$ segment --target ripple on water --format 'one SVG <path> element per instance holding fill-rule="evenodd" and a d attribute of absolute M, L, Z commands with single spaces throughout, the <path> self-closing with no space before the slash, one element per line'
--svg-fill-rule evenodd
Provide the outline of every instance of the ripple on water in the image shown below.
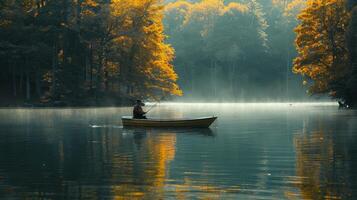
<path fill-rule="evenodd" d="M 34 110 L 28 109 L 0 110 L 0 198 L 9 199 L 115 199 L 280 199 L 356 199 L 357 189 L 357 145 L 357 116 L 355 112 L 337 110 L 336 105 L 322 104 L 243 104 L 166 104 L 158 107 L 150 114 L 154 117 L 180 117 L 218 115 L 219 119 L 213 128 L 208 130 L 192 129 L 127 129 L 122 127 L 120 120 L 121 116 L 130 114 L 130 108 L 86 109 L 54 109 Z"/>

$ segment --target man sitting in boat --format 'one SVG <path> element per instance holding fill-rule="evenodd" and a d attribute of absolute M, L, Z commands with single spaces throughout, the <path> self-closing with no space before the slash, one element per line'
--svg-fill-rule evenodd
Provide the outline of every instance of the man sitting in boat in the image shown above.
<path fill-rule="evenodd" d="M 145 115 L 147 113 L 143 111 L 142 106 L 146 106 L 145 105 L 141 100 L 137 100 L 133 110 L 133 118 L 136 119 L 147 119 Z"/>

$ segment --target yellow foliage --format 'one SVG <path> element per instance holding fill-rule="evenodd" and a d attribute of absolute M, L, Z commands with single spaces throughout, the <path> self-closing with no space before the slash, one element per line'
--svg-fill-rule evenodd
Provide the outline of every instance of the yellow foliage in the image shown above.
<path fill-rule="evenodd" d="M 344 199 L 349 196 L 349 192 L 346 181 L 346 177 L 349 173 L 338 173 L 343 171 L 336 170 L 335 162 L 339 163 L 346 159 L 347 159 L 348 154 L 342 153 L 335 148 L 333 134 L 324 131 L 322 124 L 318 123 L 315 126 L 320 128 L 316 129 L 312 129 L 309 127 L 302 132 L 296 135 L 294 139 L 294 144 L 296 151 L 296 175 L 303 178 L 295 181 L 294 184 L 299 190 L 299 199 Z M 338 174 L 339 179 L 335 179 L 336 174 Z M 311 131 L 305 131 L 307 130 L 313 130 Z"/>
<path fill-rule="evenodd" d="M 190 9 L 191 9 L 191 8 L 193 4 L 186 1 L 181 0 L 179 1 L 175 1 L 177 2 L 170 3 L 165 6 L 165 12 L 170 12 L 176 10 L 180 11 L 181 12 L 185 12 Z"/>
<path fill-rule="evenodd" d="M 93 0 L 86 0 L 82 2 L 83 7 L 84 6 L 93 7 L 97 7 L 99 4 Z"/>
<path fill-rule="evenodd" d="M 294 0 L 292 1 L 286 5 L 285 9 L 285 13 L 284 13 L 286 16 L 295 15 L 293 14 L 295 10 L 299 10 L 298 11 L 304 8 L 305 6 L 306 1 L 304 0 Z"/>
<path fill-rule="evenodd" d="M 4 19 L 6 20 L 1 20 L 0 23 L 0 27 L 9 27 L 7 26 L 11 25 L 12 22 L 9 20 L 8 20 Z"/>
<path fill-rule="evenodd" d="M 172 3 L 167 4 L 165 10 L 168 13 L 172 13 L 173 15 L 180 16 L 176 14 L 179 13 L 183 16 L 183 21 L 182 23 L 184 26 L 190 24 L 192 21 L 197 22 L 201 22 L 202 28 L 201 35 L 206 36 L 213 25 L 216 18 L 220 16 L 228 14 L 232 14 L 236 12 L 243 13 L 241 14 L 249 12 L 249 7 L 247 4 L 243 4 L 234 2 L 232 2 L 227 5 L 225 5 L 223 0 L 204 0 L 195 3 L 191 3 L 184 1 L 179 1 Z"/>
<path fill-rule="evenodd" d="M 240 3 L 232 2 L 225 6 L 223 0 L 204 0 L 200 2 L 196 3 L 190 3 L 186 1 L 181 1 L 176 2 L 167 4 L 165 7 L 165 12 L 174 12 L 174 11 L 182 13 L 186 18 L 185 22 L 187 23 L 191 20 L 208 21 L 212 19 L 213 16 L 222 15 L 235 12 L 245 13 L 249 11 L 248 5 Z"/>
<path fill-rule="evenodd" d="M 95 16 L 95 13 L 93 11 L 89 10 L 83 10 L 81 13 L 82 15 L 87 16 Z"/>
<path fill-rule="evenodd" d="M 108 74 L 109 77 L 113 77 L 119 74 L 120 68 L 118 63 L 108 61 L 106 64 L 105 69 L 105 70 Z"/>
<path fill-rule="evenodd" d="M 82 7 L 81 11 L 81 15 L 87 17 L 94 17 L 96 15 L 94 11 L 92 10 L 95 8 L 99 6 L 99 5 L 96 1 L 92 0 L 85 0 L 81 2 L 80 5 Z"/>
<path fill-rule="evenodd" d="M 297 58 L 295 58 L 294 63 L 293 72 L 302 74 L 306 78 L 313 80 L 313 84 L 310 87 L 310 93 L 331 93 L 330 83 L 331 83 L 341 78 L 346 74 L 348 65 L 348 55 L 346 46 L 346 29 L 350 19 L 350 15 L 346 9 L 344 0 L 308 0 L 305 7 L 298 16 L 301 23 L 296 27 L 295 31 L 297 35 L 295 43 L 299 54 Z"/>
<path fill-rule="evenodd" d="M 116 33 L 121 33 L 113 40 L 131 60 L 120 65 L 121 67 L 128 68 L 127 74 L 123 75 L 127 77 L 128 84 L 134 85 L 134 93 L 149 96 L 167 94 L 182 95 L 182 92 L 179 88 L 176 82 L 178 77 L 171 63 L 174 57 L 174 51 L 172 47 L 165 43 L 166 36 L 164 33 L 164 28 L 162 22 L 164 8 L 160 0 L 112 0 L 110 7 L 110 11 L 113 21 L 118 29 L 112 30 Z"/>
<path fill-rule="evenodd" d="M 221 13 L 222 13 L 222 9 L 224 8 L 224 5 L 222 0 L 204 0 L 198 3 L 193 3 L 190 10 L 189 11 L 185 20 L 185 23 L 189 23 L 192 20 L 205 22 L 206 25 L 211 27 L 213 18 Z"/>
<path fill-rule="evenodd" d="M 231 12 L 237 11 L 241 13 L 245 13 L 248 12 L 249 9 L 247 5 L 233 2 L 230 3 L 226 6 L 223 8 L 224 14 L 229 13 L 233 13 Z"/>

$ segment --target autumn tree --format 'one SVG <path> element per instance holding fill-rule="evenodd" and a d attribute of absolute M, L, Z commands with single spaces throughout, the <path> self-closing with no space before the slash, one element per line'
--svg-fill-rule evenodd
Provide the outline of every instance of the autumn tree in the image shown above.
<path fill-rule="evenodd" d="M 345 96 L 346 78 L 350 72 L 349 55 L 346 44 L 346 31 L 349 23 L 350 15 L 346 7 L 346 2 L 343 0 L 310 0 L 306 2 L 306 6 L 298 16 L 300 23 L 295 30 L 297 34 L 296 41 L 297 50 L 299 54 L 294 61 L 293 71 L 304 76 L 306 85 L 309 85 L 309 92 L 313 94 L 322 94 L 327 93 L 335 98 L 346 100 Z"/>
<path fill-rule="evenodd" d="M 112 2 L 111 8 L 114 17 L 122 19 L 121 34 L 117 35 L 114 41 L 115 45 L 122 46 L 121 52 L 124 56 L 118 63 L 121 68 L 121 73 L 126 89 L 127 94 L 138 97 L 165 96 L 169 94 L 179 95 L 183 94 L 176 83 L 177 76 L 171 63 L 174 55 L 174 51 L 172 47 L 165 43 L 166 36 L 163 31 L 163 6 L 158 0 L 130 1 L 117 0 Z"/>
<path fill-rule="evenodd" d="M 126 102 L 139 97 L 167 96 L 168 94 L 181 95 L 181 91 L 176 83 L 178 77 L 172 64 L 174 52 L 171 46 L 165 43 L 166 36 L 163 32 L 162 18 L 163 4 L 158 0 L 135 1 L 123 0 L 104 1 L 100 0 L 43 0 L 39 1 L 31 0 L 22 1 L 12 0 L 8 0 L 0 2 L 0 63 L 4 66 L 0 86 L 9 98 L 21 100 L 26 99 L 31 102 L 40 102 L 46 105 L 97 105 L 101 104 Z M 12 94 L 8 94 L 11 88 Z"/>

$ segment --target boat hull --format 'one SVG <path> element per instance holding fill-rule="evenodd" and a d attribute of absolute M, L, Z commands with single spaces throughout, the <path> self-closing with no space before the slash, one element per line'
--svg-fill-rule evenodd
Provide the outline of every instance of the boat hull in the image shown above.
<path fill-rule="evenodd" d="M 181 127 L 190 128 L 207 128 L 218 118 L 216 117 L 210 117 L 194 119 L 188 119 L 172 120 L 146 119 L 134 119 L 131 117 L 122 117 L 122 122 L 124 127 L 176 127 L 183 128 Z"/>

